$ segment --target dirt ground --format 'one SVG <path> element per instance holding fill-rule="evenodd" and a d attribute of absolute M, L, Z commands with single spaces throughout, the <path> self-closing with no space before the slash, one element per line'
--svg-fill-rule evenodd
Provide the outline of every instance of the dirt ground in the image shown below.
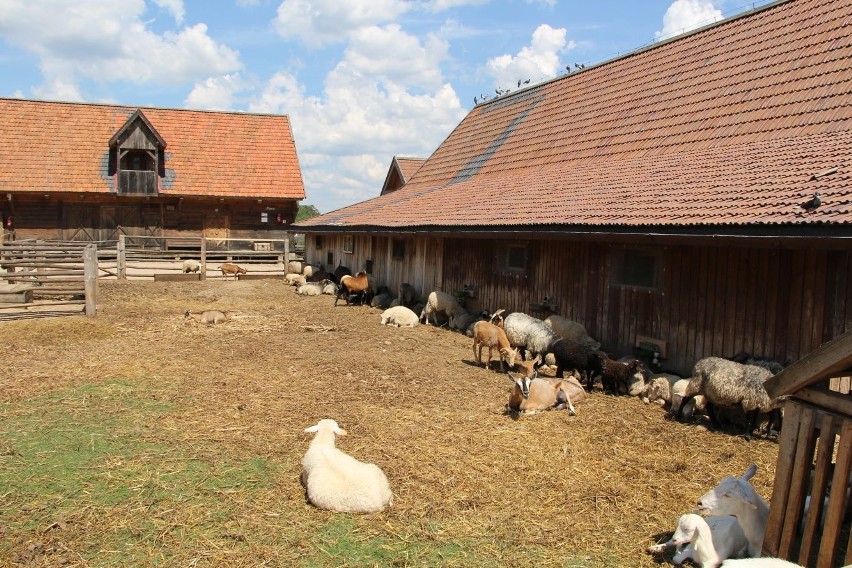
<path fill-rule="evenodd" d="M 256 280 L 235 282 L 101 282 L 97 318 L 79 316 L 0 323 L 4 370 L 0 377 L 0 439 L 0 471 L 24 467 L 28 457 L 8 426 L 33 417 L 40 400 L 65 405 L 70 416 L 97 411 L 132 424 L 139 439 L 206 463 L 263 461 L 266 486 L 251 490 L 248 483 L 205 495 L 205 503 L 176 499 L 160 512 L 172 528 L 163 538 L 141 543 L 149 558 L 167 557 L 163 565 L 216 565 L 227 547 L 227 565 L 341 565 L 340 556 L 326 562 L 314 536 L 342 517 L 311 508 L 299 483 L 300 460 L 311 438 L 302 431 L 322 418 L 335 418 L 350 434 L 337 442 L 341 449 L 384 468 L 394 492 L 394 506 L 383 513 L 355 517 L 345 531 L 349 538 L 371 538 L 398 552 L 388 565 L 431 565 L 430 547 L 456 550 L 441 565 L 653 566 L 659 562 L 644 552 L 646 547 L 669 537 L 679 515 L 692 510 L 695 500 L 728 474 L 740 475 L 752 462 L 759 468 L 753 484 L 768 501 L 777 458 L 777 443 L 762 438 L 749 442 L 737 436 L 665 420 L 664 411 L 635 399 L 595 393 L 577 405 L 578 416 L 556 411 L 513 419 L 504 412 L 511 384 L 503 373 L 474 366 L 470 337 L 434 327 L 396 328 L 379 326 L 379 309 L 335 306 L 333 296 L 300 297 L 282 281 Z M 119 499 L 108 507 L 89 505 L 69 510 L 67 502 L 80 503 L 80 496 L 58 495 L 46 513 L 0 485 L 0 492 L 20 514 L 38 516 L 37 522 L 0 516 L 0 565 L 23 563 L 53 565 L 59 550 L 68 565 L 116 565 L 109 543 L 118 527 L 145 513 L 129 508 Z M 241 536 L 229 545 L 184 537 L 176 547 L 175 527 L 199 526 L 195 517 L 226 506 L 229 512 L 216 535 Z M 184 321 L 184 310 L 225 310 L 230 321 L 210 327 Z M 148 459 L 145 474 L 178 468 L 166 460 Z M 34 543 L 52 543 L 54 556 L 33 554 Z M 97 389 L 88 399 L 71 396 L 89 385 Z M 162 406 L 134 414 L 141 404 L 132 397 Z M 96 467 L 128 468 L 114 463 Z"/>

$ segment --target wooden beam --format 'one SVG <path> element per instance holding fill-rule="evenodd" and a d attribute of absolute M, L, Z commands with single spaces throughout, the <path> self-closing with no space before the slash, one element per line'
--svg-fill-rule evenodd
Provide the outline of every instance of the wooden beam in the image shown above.
<path fill-rule="evenodd" d="M 847 332 L 824 344 L 764 383 L 765 388 L 770 396 L 774 398 L 792 393 L 799 389 L 838 375 L 852 367 L 852 332 Z"/>
<path fill-rule="evenodd" d="M 97 249 L 95 245 L 89 245 L 84 248 L 83 257 L 85 272 L 84 280 L 85 282 L 85 315 L 93 318 L 96 314 L 96 309 L 98 290 L 97 281 L 98 272 Z"/>
<path fill-rule="evenodd" d="M 832 486 L 837 489 L 831 492 L 826 510 L 824 525 L 817 564 L 817 568 L 831 568 L 834 564 L 834 559 L 838 549 L 837 543 L 839 538 L 845 510 L 846 493 L 844 489 L 848 481 L 850 469 L 852 462 L 852 421 L 846 420 L 843 424 L 839 441 Z"/>
<path fill-rule="evenodd" d="M 846 417 L 852 417 L 852 396 L 838 393 L 825 389 L 812 387 L 806 388 L 794 393 L 793 397 Z"/>

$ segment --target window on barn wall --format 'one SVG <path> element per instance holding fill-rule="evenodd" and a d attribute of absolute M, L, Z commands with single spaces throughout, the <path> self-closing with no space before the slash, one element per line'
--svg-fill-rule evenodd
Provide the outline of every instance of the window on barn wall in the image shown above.
<path fill-rule="evenodd" d="M 527 249 L 526 245 L 515 244 L 511 244 L 506 247 L 506 254 L 505 265 L 508 270 L 515 271 L 522 271 L 526 270 L 527 264 Z"/>
<path fill-rule="evenodd" d="M 354 253 L 354 236 L 350 235 L 343 236 L 342 248 L 344 253 Z"/>
<path fill-rule="evenodd" d="M 648 249 L 614 249 L 611 264 L 614 284 L 621 286 L 654 289 L 659 289 L 661 285 L 662 259 L 656 252 Z"/>
<path fill-rule="evenodd" d="M 392 244 L 392 259 L 397 260 L 403 260 L 405 257 L 405 240 L 401 239 L 393 239 Z"/>
<path fill-rule="evenodd" d="M 323 248 L 323 239 L 322 235 L 315 235 L 314 238 L 314 244 L 316 249 L 319 250 Z"/>

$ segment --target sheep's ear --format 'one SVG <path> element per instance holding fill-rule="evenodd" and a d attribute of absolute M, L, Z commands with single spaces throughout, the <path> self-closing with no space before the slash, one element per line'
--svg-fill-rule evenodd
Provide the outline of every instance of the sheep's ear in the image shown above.
<path fill-rule="evenodd" d="M 309 427 L 304 430 L 305 433 L 314 433 L 318 431 L 319 429 L 319 424 L 316 424 L 316 425 Z"/>
<path fill-rule="evenodd" d="M 343 436 L 348 434 L 347 433 L 346 430 L 338 427 L 335 431 L 335 434 Z"/>
<path fill-rule="evenodd" d="M 756 473 L 757 469 L 757 465 L 752 463 L 740 479 L 743 481 L 747 481 L 753 477 Z"/>

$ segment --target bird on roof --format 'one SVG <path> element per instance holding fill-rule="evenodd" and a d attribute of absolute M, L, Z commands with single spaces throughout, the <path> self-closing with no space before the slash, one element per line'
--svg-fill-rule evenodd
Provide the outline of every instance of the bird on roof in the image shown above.
<path fill-rule="evenodd" d="M 523 81 L 523 84 L 528 84 L 530 83 L 530 79 L 526 79 L 528 80 Z"/>
<path fill-rule="evenodd" d="M 473 97 L 474 101 L 474 102 L 475 107 L 478 103 L 478 100 L 476 96 Z"/>
<path fill-rule="evenodd" d="M 815 192 L 810 200 L 807 201 L 800 206 L 807 211 L 811 211 L 819 207 L 822 204 L 820 192 Z"/>
<path fill-rule="evenodd" d="M 581 69 L 581 66 L 579 64 L 575 63 L 574 65 L 577 70 Z"/>
<path fill-rule="evenodd" d="M 523 82 L 519 79 L 517 83 L 517 87 L 520 88 L 520 87 L 522 83 Z"/>

